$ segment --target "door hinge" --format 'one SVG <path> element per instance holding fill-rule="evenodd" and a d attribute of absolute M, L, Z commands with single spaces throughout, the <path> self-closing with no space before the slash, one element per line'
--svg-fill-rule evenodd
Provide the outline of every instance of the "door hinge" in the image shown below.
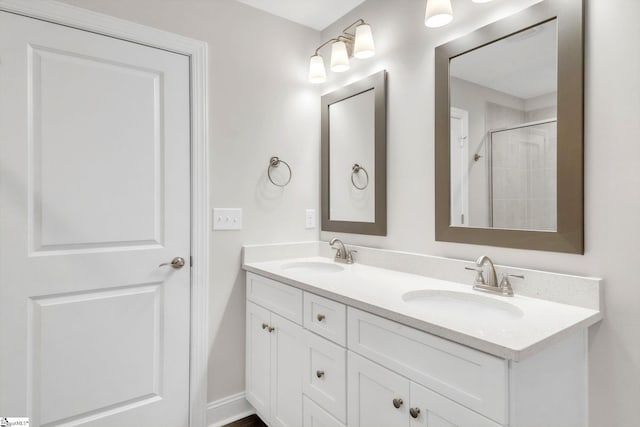
<path fill-rule="evenodd" d="M 191 255 L 189 258 L 190 267 L 194 266 L 193 265 L 193 258 Z"/>

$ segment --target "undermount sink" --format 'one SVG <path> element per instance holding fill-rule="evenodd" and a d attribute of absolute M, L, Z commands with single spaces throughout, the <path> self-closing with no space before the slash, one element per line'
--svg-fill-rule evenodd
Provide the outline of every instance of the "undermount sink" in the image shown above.
<path fill-rule="evenodd" d="M 436 315 L 449 316 L 460 315 L 471 316 L 479 321 L 488 320 L 513 320 L 523 317 L 523 311 L 516 306 L 505 301 L 501 301 L 490 297 L 463 292 L 436 290 L 419 290 L 407 292 L 401 296 L 404 302 L 428 311 Z"/>
<path fill-rule="evenodd" d="M 283 270 L 299 272 L 310 273 L 333 273 L 342 271 L 345 269 L 339 265 L 326 262 L 302 261 L 298 262 L 293 262 L 280 266 Z"/>

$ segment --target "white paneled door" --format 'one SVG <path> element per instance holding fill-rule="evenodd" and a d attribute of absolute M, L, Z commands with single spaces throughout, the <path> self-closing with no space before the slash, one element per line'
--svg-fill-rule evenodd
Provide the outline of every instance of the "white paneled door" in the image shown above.
<path fill-rule="evenodd" d="M 76 425 L 89 426 L 188 426 L 189 407 L 190 181 L 189 57 L 129 42 L 0 11 L 0 416 L 30 416 L 32 426 Z M 186 259 L 185 267 L 158 266 L 177 257 Z"/>

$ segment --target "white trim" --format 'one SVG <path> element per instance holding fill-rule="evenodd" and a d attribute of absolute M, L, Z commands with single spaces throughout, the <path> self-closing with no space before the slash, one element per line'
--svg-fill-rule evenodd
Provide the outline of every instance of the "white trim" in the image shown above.
<path fill-rule="evenodd" d="M 462 211 L 461 213 L 464 217 L 464 222 L 460 224 L 463 226 L 468 226 L 470 217 L 469 208 L 469 191 L 468 187 L 469 177 L 469 121 L 468 117 L 469 113 L 465 110 L 455 107 L 451 107 L 451 118 L 456 118 L 461 120 L 462 128 L 462 133 L 461 137 L 464 138 L 464 150 L 462 150 L 460 157 L 460 164 L 462 176 L 461 180 L 462 186 L 461 194 L 462 202 Z M 451 218 L 452 224 L 458 225 L 458 221 L 453 222 L 455 218 Z"/>
<path fill-rule="evenodd" d="M 241 392 L 209 403 L 207 409 L 207 422 L 209 427 L 221 427 L 256 413 L 255 410 L 246 399 L 245 392 Z"/>
<path fill-rule="evenodd" d="M 208 314 L 209 242 L 208 217 L 209 205 L 208 132 L 207 89 L 208 66 L 207 55 L 208 47 L 207 43 L 105 15 L 51 0 L 34 1 L 30 0 L 0 0 L 0 10 L 18 14 L 101 34 L 182 54 L 190 57 L 191 99 L 191 186 L 192 200 L 191 255 L 193 259 L 193 266 L 191 272 L 191 329 L 190 352 L 190 427 L 205 427 L 207 411 Z"/>

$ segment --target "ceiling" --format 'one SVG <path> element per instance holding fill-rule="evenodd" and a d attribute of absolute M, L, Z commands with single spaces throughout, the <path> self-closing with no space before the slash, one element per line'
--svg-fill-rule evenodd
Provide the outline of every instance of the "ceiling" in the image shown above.
<path fill-rule="evenodd" d="M 303 25 L 319 31 L 323 30 L 357 6 L 366 0 L 237 0 L 240 2 L 275 15 Z"/>

